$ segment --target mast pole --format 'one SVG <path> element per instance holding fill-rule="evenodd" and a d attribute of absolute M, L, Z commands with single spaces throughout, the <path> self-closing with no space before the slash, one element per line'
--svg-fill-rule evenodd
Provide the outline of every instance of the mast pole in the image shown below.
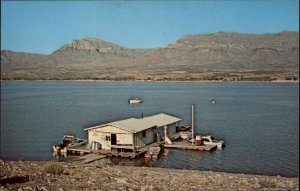
<path fill-rule="evenodd" d="M 192 103 L 192 145 L 194 145 L 194 106 Z"/>

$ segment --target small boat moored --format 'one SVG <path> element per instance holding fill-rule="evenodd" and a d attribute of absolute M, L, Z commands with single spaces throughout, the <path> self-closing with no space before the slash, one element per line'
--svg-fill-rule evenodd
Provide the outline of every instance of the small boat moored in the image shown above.
<path fill-rule="evenodd" d="M 189 138 L 191 136 L 191 132 L 189 131 L 185 132 L 180 132 L 180 137 L 185 140 Z"/>
<path fill-rule="evenodd" d="M 55 153 L 66 154 L 67 152 L 67 147 L 62 144 L 56 144 L 58 145 L 53 145 L 52 148 Z"/>
<path fill-rule="evenodd" d="M 157 159 L 159 154 L 160 154 L 161 148 L 160 146 L 153 146 L 152 148 L 151 146 L 145 154 L 145 158 Z"/>
<path fill-rule="evenodd" d="M 181 138 L 185 140 L 186 139 L 188 139 L 191 135 L 191 130 L 190 132 L 191 126 L 187 125 L 184 126 L 181 126 L 177 128 L 177 132 L 179 132 Z"/>
<path fill-rule="evenodd" d="M 64 135 L 61 144 L 53 145 L 52 148 L 54 152 L 59 153 L 63 153 L 61 154 L 67 153 L 67 149 L 76 147 L 81 146 L 87 143 L 87 140 L 79 138 L 74 137 L 76 136 L 70 135 Z"/>
<path fill-rule="evenodd" d="M 181 126 L 177 128 L 178 133 L 179 132 L 183 132 L 190 131 L 191 127 L 192 126 L 186 125 L 185 126 Z"/>
<path fill-rule="evenodd" d="M 138 104 L 143 102 L 143 100 L 139 98 L 133 98 L 135 99 L 130 99 L 128 100 L 128 104 Z"/>
<path fill-rule="evenodd" d="M 216 145 L 218 149 L 222 149 L 225 145 L 224 146 L 224 142 L 223 140 L 219 140 L 218 142 L 218 140 L 214 140 L 214 139 L 211 135 L 207 135 L 205 136 L 201 136 L 201 142 L 205 145 Z"/>

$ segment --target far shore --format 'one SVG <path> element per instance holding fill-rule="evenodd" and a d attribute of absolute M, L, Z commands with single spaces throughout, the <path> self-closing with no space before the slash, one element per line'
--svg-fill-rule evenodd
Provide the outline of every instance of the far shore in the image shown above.
<path fill-rule="evenodd" d="M 282 80 L 264 81 L 226 81 L 208 80 L 188 80 L 184 81 L 170 80 L 166 80 L 162 81 L 158 80 L 100 80 L 86 79 L 82 79 L 76 80 L 70 79 L 72 80 L 1 80 L 1 82 L 6 81 L 50 81 L 48 82 L 53 81 L 72 82 L 128 82 L 133 83 L 137 82 L 148 83 L 221 83 L 219 84 L 224 83 L 299 83 L 299 80 Z"/>

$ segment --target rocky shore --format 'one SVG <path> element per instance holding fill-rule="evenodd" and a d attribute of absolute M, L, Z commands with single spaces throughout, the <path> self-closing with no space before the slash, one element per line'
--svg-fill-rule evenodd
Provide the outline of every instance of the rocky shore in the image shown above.
<path fill-rule="evenodd" d="M 103 159 L 92 163 L 84 164 L 79 161 L 58 162 L 50 161 L 14 161 L 0 160 L 0 190 L 37 191 L 48 191 L 85 190 L 129 190 L 133 191 L 162 190 L 252 190 L 299 190 L 299 177 L 295 178 L 290 178 L 278 176 L 267 176 L 257 175 L 237 174 L 218 172 L 190 170 L 171 169 L 144 167 L 121 166 L 113 165 L 109 159 Z"/>

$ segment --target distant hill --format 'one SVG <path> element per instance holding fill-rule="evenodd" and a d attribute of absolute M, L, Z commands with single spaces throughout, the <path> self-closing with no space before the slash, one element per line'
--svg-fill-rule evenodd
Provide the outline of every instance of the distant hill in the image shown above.
<path fill-rule="evenodd" d="M 210 80 L 233 81 L 249 80 L 254 81 L 268 81 L 278 79 L 291 79 L 295 80 L 299 78 L 299 32 L 292 32 L 284 31 L 284 32 L 273 34 L 264 34 L 260 35 L 218 32 L 219 33 L 200 35 L 189 35 L 179 39 L 175 43 L 171 44 L 164 48 L 148 49 L 131 49 L 98 39 L 88 38 L 79 40 L 75 40 L 70 44 L 64 45 L 49 55 L 16 52 L 5 50 L 1 50 L 1 80 L 14 79 L 36 80 L 41 79 L 47 80 L 52 79 L 62 80 L 81 79 L 116 80 L 177 80 L 181 81 L 190 80 Z"/>

